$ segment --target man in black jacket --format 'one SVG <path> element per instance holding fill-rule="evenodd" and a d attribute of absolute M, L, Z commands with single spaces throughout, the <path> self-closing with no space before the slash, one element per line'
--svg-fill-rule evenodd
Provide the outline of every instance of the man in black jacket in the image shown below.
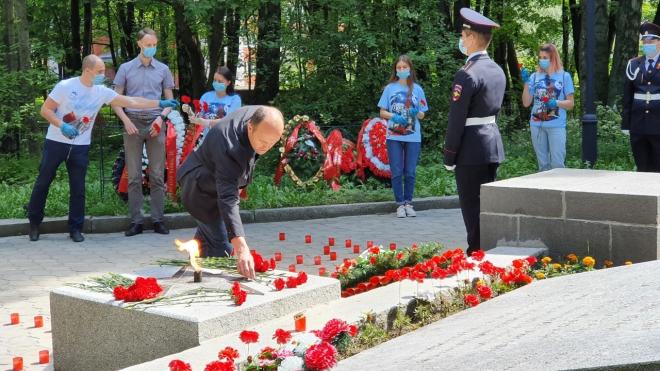
<path fill-rule="evenodd" d="M 468 254 L 480 249 L 480 227 L 479 223 L 480 203 L 480 186 L 495 180 L 498 164 L 504 160 L 503 146 L 496 120 L 502 104 L 506 85 L 505 75 L 502 70 L 488 55 L 486 50 L 491 40 L 491 29 L 499 27 L 495 22 L 468 8 L 459 10 L 464 22 L 459 47 L 462 53 L 468 56 L 466 64 L 455 74 L 444 151 L 444 165 L 450 172 L 455 170 L 457 187 L 461 209 L 467 232 Z"/>
<path fill-rule="evenodd" d="M 234 253 L 238 260 L 238 272 L 249 278 L 254 278 L 254 263 L 246 241 L 239 210 L 239 189 L 246 187 L 251 182 L 255 163 L 258 157 L 264 154 L 279 141 L 284 129 L 284 121 L 281 112 L 273 107 L 261 106 L 247 106 L 239 109 L 224 118 L 211 129 L 199 149 L 191 154 L 179 169 L 177 176 L 181 189 L 182 202 L 186 209 L 197 221 L 199 225 L 196 236 L 202 241 L 202 256 L 228 256 Z"/>
<path fill-rule="evenodd" d="M 660 51 L 660 26 L 645 21 L 640 27 L 640 34 L 643 45 L 644 56 L 638 57 L 630 60 L 627 65 L 623 96 L 622 129 L 624 133 L 630 135 L 631 147 L 637 170 L 641 172 L 660 172 L 660 65 L 659 61 Z"/>

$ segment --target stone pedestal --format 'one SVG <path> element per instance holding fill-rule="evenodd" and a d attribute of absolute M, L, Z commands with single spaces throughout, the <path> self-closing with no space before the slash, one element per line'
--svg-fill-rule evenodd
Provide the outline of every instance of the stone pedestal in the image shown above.
<path fill-rule="evenodd" d="M 323 303 L 338 299 L 340 295 L 339 280 L 310 275 L 306 284 L 294 289 L 286 289 L 279 292 L 266 288 L 264 295 L 249 294 L 246 303 L 237 307 L 229 300 L 219 300 L 211 302 L 156 306 L 145 309 L 127 309 L 110 294 L 92 292 L 72 287 L 54 289 L 50 294 L 53 340 L 54 370 L 114 370 L 141 363 L 197 346 L 203 341 L 245 329 L 258 323 L 289 314 Z M 190 289 L 204 285 L 216 285 L 223 279 L 205 275 L 202 284 L 186 283 Z M 277 275 L 288 273 L 276 271 Z M 161 284 L 166 285 L 166 279 Z"/>
<path fill-rule="evenodd" d="M 485 250 L 500 244 L 519 246 L 546 246 L 553 257 L 571 253 L 594 256 L 600 265 L 604 259 L 612 260 L 616 265 L 628 260 L 636 262 L 658 259 L 660 242 L 659 221 L 660 174 L 569 169 L 556 169 L 545 172 L 496 182 L 481 186 L 481 244 Z"/>

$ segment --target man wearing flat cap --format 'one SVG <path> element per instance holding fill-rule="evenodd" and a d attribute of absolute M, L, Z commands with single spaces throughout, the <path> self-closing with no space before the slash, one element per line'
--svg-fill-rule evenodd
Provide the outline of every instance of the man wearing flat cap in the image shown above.
<path fill-rule="evenodd" d="M 644 55 L 630 60 L 627 65 L 623 96 L 622 129 L 625 134 L 630 135 L 631 147 L 637 170 L 641 172 L 660 172 L 660 66 L 658 62 L 660 51 L 660 27 L 654 23 L 645 22 L 640 25 L 640 36 L 642 43 Z"/>
<path fill-rule="evenodd" d="M 444 150 L 444 166 L 455 173 L 461 209 L 467 233 L 468 255 L 480 248 L 480 229 L 479 224 L 480 202 L 480 186 L 495 180 L 497 168 L 504 159 L 503 146 L 496 120 L 502 104 L 506 85 L 504 72 L 488 55 L 486 50 L 492 38 L 492 30 L 500 26 L 481 14 L 468 8 L 461 8 L 460 13 L 464 23 L 458 48 L 467 56 L 466 64 L 456 73 L 454 78 Z"/>

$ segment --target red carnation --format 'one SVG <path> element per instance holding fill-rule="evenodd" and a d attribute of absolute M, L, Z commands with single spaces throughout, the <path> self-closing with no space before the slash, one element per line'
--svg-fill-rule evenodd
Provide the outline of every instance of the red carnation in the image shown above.
<path fill-rule="evenodd" d="M 218 353 L 218 357 L 220 360 L 227 359 L 228 361 L 232 361 L 232 362 L 240 357 L 239 351 L 231 347 L 227 346 Z"/>
<path fill-rule="evenodd" d="M 278 278 L 274 280 L 273 283 L 275 287 L 276 291 L 281 291 L 285 286 L 285 282 L 282 278 Z"/>
<path fill-rule="evenodd" d="M 542 98 L 542 100 L 545 104 L 546 103 L 549 101 L 549 97 L 546 96 Z"/>
<path fill-rule="evenodd" d="M 168 364 L 170 371 L 192 371 L 191 365 L 181 360 L 173 360 Z"/>
<path fill-rule="evenodd" d="M 369 249 L 369 250 L 371 254 L 379 254 L 380 252 L 380 251 L 379 247 L 375 246 Z"/>
<path fill-rule="evenodd" d="M 404 252 L 400 252 L 396 254 L 396 259 L 398 260 L 402 260 L 404 254 L 402 253 Z"/>
<path fill-rule="evenodd" d="M 123 300 L 127 302 L 136 302 L 157 297 L 163 290 L 154 277 L 150 277 L 146 278 L 142 277 L 137 277 L 134 283 L 130 287 L 126 288 L 120 285 L 112 289 L 116 300 Z"/>
<path fill-rule="evenodd" d="M 376 256 L 372 255 L 369 260 L 371 265 L 375 265 L 377 262 Z"/>
<path fill-rule="evenodd" d="M 273 258 L 271 258 L 270 261 L 270 269 L 272 270 L 276 269 L 277 265 L 276 264 L 276 260 Z"/>
<path fill-rule="evenodd" d="M 286 281 L 286 287 L 289 288 L 296 288 L 298 284 L 297 277 L 293 277 L 292 275 L 292 277 L 288 277 Z"/>
<path fill-rule="evenodd" d="M 474 259 L 478 261 L 480 261 L 485 257 L 485 253 L 484 251 L 480 249 L 481 250 L 473 251 L 470 256 Z"/>
<path fill-rule="evenodd" d="M 245 330 L 240 333 L 239 337 L 241 341 L 247 344 L 254 343 L 258 341 L 259 337 L 259 333 L 255 331 L 251 331 Z"/>
<path fill-rule="evenodd" d="M 465 304 L 470 306 L 471 307 L 477 306 L 479 304 L 479 300 L 477 296 L 472 294 L 467 294 L 466 296 L 465 294 L 464 300 Z"/>
<path fill-rule="evenodd" d="M 425 100 L 423 99 L 421 99 L 420 103 L 424 106 L 428 105 L 427 104 Z"/>
<path fill-rule="evenodd" d="M 513 267 L 520 269 L 524 266 L 524 260 L 520 259 L 516 259 L 515 261 L 514 259 L 512 263 Z"/>
<path fill-rule="evenodd" d="M 247 292 L 241 289 L 241 288 L 238 282 L 234 282 L 234 283 L 230 292 L 230 295 L 236 305 L 239 306 L 243 304 L 246 300 L 247 296 Z"/>
<path fill-rule="evenodd" d="M 203 111 L 205 112 L 209 112 L 209 107 L 207 102 L 203 102 Z"/>
<path fill-rule="evenodd" d="M 82 121 L 83 124 L 89 124 L 90 122 L 90 118 L 87 116 L 83 116 L 81 121 Z"/>
<path fill-rule="evenodd" d="M 296 276 L 296 281 L 297 285 L 302 285 L 306 283 L 308 278 L 307 274 L 303 271 L 301 271 L 300 273 L 299 271 L 297 278 Z"/>
<path fill-rule="evenodd" d="M 189 104 L 191 102 L 191 98 L 189 96 L 185 95 L 184 95 L 182 96 L 181 97 L 181 102 L 185 104 Z"/>
<path fill-rule="evenodd" d="M 483 285 L 478 285 L 477 287 L 477 291 L 479 295 L 482 299 L 490 299 L 492 296 L 492 290 L 489 286 Z"/>
<path fill-rule="evenodd" d="M 322 341 L 332 342 L 339 335 L 344 332 L 348 332 L 349 328 L 348 324 L 344 321 L 339 319 L 331 319 L 317 335 Z"/>
<path fill-rule="evenodd" d="M 285 330 L 281 329 L 277 329 L 273 335 L 273 339 L 276 339 L 277 344 L 285 344 L 290 340 L 292 336 L 290 331 Z"/>
<path fill-rule="evenodd" d="M 255 271 L 262 273 L 268 271 L 268 268 L 269 270 L 271 264 L 267 261 L 265 261 L 261 255 L 257 252 L 253 250 L 251 250 L 251 254 L 253 258 L 254 262 Z"/>
<path fill-rule="evenodd" d="M 233 371 L 235 370 L 234 366 L 233 361 L 222 362 L 220 361 L 214 361 L 208 364 L 207 364 L 204 370 L 205 371 Z"/>
<path fill-rule="evenodd" d="M 355 325 L 349 325 L 349 334 L 351 337 L 355 337 L 358 333 L 359 332 L 359 328 Z"/>
<path fill-rule="evenodd" d="M 535 264 L 537 262 L 537 258 L 534 256 L 530 256 L 526 258 L 527 263 L 531 266 Z"/>
<path fill-rule="evenodd" d="M 259 357 L 257 357 L 261 360 L 268 360 L 277 358 L 275 355 L 276 349 L 269 346 L 265 346 L 259 353 Z"/>
<path fill-rule="evenodd" d="M 322 370 L 329 369 L 335 366 L 337 362 L 336 358 L 337 352 L 334 346 L 327 342 L 321 342 L 321 343 L 310 346 L 305 354 L 305 366 L 310 369 L 315 370 Z"/>

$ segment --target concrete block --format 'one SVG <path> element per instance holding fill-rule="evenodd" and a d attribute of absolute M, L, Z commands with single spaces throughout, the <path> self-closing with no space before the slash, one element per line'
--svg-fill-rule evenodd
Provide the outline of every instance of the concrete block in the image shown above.
<path fill-rule="evenodd" d="M 631 261 L 635 263 L 653 260 L 657 260 L 660 256 L 660 231 L 658 227 L 633 226 L 619 225 L 612 225 L 612 259 L 615 264 L 622 264 L 626 261 Z"/>
<path fill-rule="evenodd" d="M 520 226 L 518 240 L 518 246 L 539 247 L 550 247 L 550 253 L 554 254 L 557 247 L 563 245 L 564 237 L 564 221 L 560 219 L 555 219 L 535 217 L 520 216 L 519 220 Z"/>
<path fill-rule="evenodd" d="M 126 231 L 130 226 L 130 220 L 125 216 L 106 216 L 102 217 L 91 217 L 91 227 L 92 233 L 112 233 L 120 231 Z"/>
<path fill-rule="evenodd" d="M 488 250 L 502 244 L 507 245 L 516 244 L 518 240 L 518 216 L 513 216 L 497 214 L 482 213 L 480 215 L 480 237 L 481 249 Z"/>
<path fill-rule="evenodd" d="M 520 188 L 500 187 L 497 182 L 482 186 L 481 191 L 481 212 L 508 214 L 518 214 L 534 216 L 551 217 L 562 217 L 563 211 L 562 192 L 554 190 L 527 188 Z"/>
<path fill-rule="evenodd" d="M 658 196 L 626 194 L 615 194 L 584 192 L 566 192 L 565 196 L 566 204 L 566 218 L 571 219 L 578 219 L 600 221 L 611 221 L 623 223 L 657 225 L 658 221 Z"/>
<path fill-rule="evenodd" d="M 91 292 L 72 287 L 55 288 L 50 294 L 54 365 L 56 370 L 113 370 L 144 362 L 197 346 L 204 341 L 247 328 L 256 324 L 306 309 L 315 305 L 339 299 L 340 293 L 339 280 L 309 275 L 308 283 L 295 289 L 288 289 L 278 292 L 263 286 L 264 295 L 249 294 L 246 302 L 237 308 L 228 298 L 182 305 L 163 304 L 138 310 L 122 308 L 113 298 L 111 294 Z M 222 278 L 205 274 L 202 284 L 193 284 L 188 277 L 158 280 L 168 293 L 203 286 L 223 289 L 230 285 Z M 288 272 L 275 271 L 279 275 L 287 275 Z"/>
<path fill-rule="evenodd" d="M 26 219 L 0 219 L 0 236 L 10 236 L 25 235 L 29 233 L 29 224 Z"/>
<path fill-rule="evenodd" d="M 610 244 L 610 225 L 605 222 L 593 222 L 577 220 L 567 220 L 564 224 L 564 235 L 563 244 L 559 246 L 553 246 L 552 254 L 552 258 L 563 257 L 570 253 L 574 253 L 581 257 L 588 255 L 594 257 L 600 265 L 604 259 L 611 259 Z"/>

